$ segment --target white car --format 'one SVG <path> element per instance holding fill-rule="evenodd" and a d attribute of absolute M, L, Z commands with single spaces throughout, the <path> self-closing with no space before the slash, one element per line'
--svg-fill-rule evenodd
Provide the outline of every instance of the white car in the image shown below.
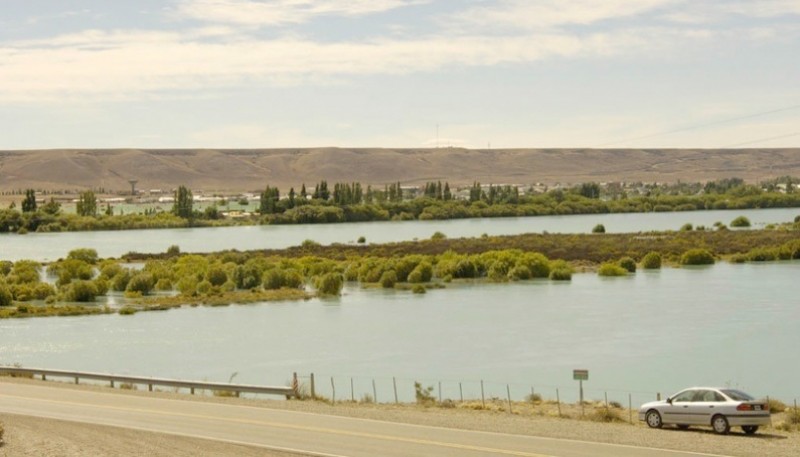
<path fill-rule="evenodd" d="M 754 434 L 760 426 L 769 424 L 771 420 L 769 406 L 767 400 L 756 400 L 749 395 L 736 389 L 721 388 L 691 387 L 663 400 L 643 404 L 639 410 L 639 421 L 645 421 L 650 428 L 660 428 L 665 424 L 673 424 L 680 428 L 687 428 L 692 425 L 711 426 L 716 433 L 727 434 L 732 426 L 740 426 L 745 434 Z"/>

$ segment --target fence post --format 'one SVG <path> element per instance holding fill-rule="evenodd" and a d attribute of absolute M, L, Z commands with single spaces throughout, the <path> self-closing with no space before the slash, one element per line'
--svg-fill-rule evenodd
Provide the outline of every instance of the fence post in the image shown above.
<path fill-rule="evenodd" d="M 335 378 L 331 377 L 332 395 L 332 404 L 335 404 L 335 386 L 334 379 Z"/>
<path fill-rule="evenodd" d="M 509 410 L 509 414 L 511 414 L 513 413 L 512 409 L 512 405 L 510 391 L 510 386 L 511 385 L 507 384 L 507 394 Z"/>
<path fill-rule="evenodd" d="M 76 385 L 79 384 L 79 377 L 76 376 L 74 379 L 74 381 Z"/>
<path fill-rule="evenodd" d="M 462 382 L 459 382 L 459 386 L 460 398 L 461 403 L 465 402 L 464 401 L 463 393 Z"/>
<path fill-rule="evenodd" d="M 559 417 L 562 417 L 560 401 L 559 389 L 557 388 L 556 387 L 557 403 L 558 413 Z"/>
<path fill-rule="evenodd" d="M 394 376 L 393 378 L 393 386 L 395 402 L 397 404 L 399 404 L 397 392 L 396 378 Z"/>
<path fill-rule="evenodd" d="M 377 395 L 376 384 L 374 377 L 372 380 L 373 393 L 373 397 L 374 403 L 378 404 L 378 399 Z"/>
<path fill-rule="evenodd" d="M 439 403 L 442 403 L 442 396 L 441 381 L 439 381 L 438 384 L 438 391 Z"/>
<path fill-rule="evenodd" d="M 607 392 L 604 392 L 605 402 L 605 407 L 607 411 L 608 409 L 608 399 Z"/>
<path fill-rule="evenodd" d="M 657 392 L 656 396 L 656 400 L 659 401 L 661 400 L 661 393 L 659 392 Z"/>
<path fill-rule="evenodd" d="M 352 376 L 350 380 L 351 394 L 351 401 L 355 402 L 354 395 L 354 382 Z"/>
<path fill-rule="evenodd" d="M 293 372 L 292 383 L 292 389 L 294 393 L 295 398 L 299 398 L 299 383 L 298 379 L 297 372 Z"/>
<path fill-rule="evenodd" d="M 312 399 L 316 399 L 315 386 L 315 381 L 314 372 L 310 373 L 310 394 Z"/>
<path fill-rule="evenodd" d="M 113 388 L 114 388 L 114 380 L 112 380 L 114 379 L 110 380 L 110 387 Z"/>
<path fill-rule="evenodd" d="M 633 424 L 632 417 L 632 398 L 630 392 L 629 395 L 629 423 L 632 424 Z"/>
<path fill-rule="evenodd" d="M 482 406 L 484 410 L 485 408 L 485 401 L 484 388 L 484 384 L 483 380 L 480 381 L 481 388 L 481 392 Z"/>

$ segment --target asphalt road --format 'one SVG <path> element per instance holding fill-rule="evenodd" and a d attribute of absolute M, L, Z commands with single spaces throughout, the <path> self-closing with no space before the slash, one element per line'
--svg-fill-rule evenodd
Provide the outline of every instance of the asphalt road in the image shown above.
<path fill-rule="evenodd" d="M 488 456 L 556 457 L 656 457 L 711 456 L 706 454 L 548 438 L 459 430 L 253 407 L 146 397 L 10 383 L 0 383 L 0 412 L 119 427 L 201 438 L 316 456 L 341 457 L 365 457 L 454 456 L 465 457 Z"/>

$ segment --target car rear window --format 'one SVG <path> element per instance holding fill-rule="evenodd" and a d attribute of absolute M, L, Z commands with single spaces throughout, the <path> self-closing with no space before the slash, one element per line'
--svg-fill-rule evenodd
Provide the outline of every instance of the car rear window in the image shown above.
<path fill-rule="evenodd" d="M 738 401 L 750 401 L 755 399 L 747 394 L 741 391 L 733 389 L 724 389 L 726 390 L 721 390 L 723 393 L 732 399 Z"/>

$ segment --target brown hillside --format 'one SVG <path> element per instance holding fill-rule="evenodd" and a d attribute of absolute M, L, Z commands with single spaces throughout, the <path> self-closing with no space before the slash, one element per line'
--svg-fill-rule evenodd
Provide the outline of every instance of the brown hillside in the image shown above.
<path fill-rule="evenodd" d="M 800 176 L 800 148 L 719 150 L 687 149 L 538 149 L 472 150 L 453 148 L 421 149 L 392 149 L 312 148 L 306 149 L 215 150 L 144 150 L 140 149 L 0 151 L 0 191 L 25 188 L 67 190 L 103 187 L 111 191 L 129 189 L 128 179 L 137 179 L 139 189 L 171 189 L 183 183 L 193 189 L 209 191 L 248 191 L 261 189 L 268 184 L 286 189 L 304 183 L 308 186 L 324 178 L 330 182 L 353 181 L 381 186 L 392 181 L 412 185 L 432 180 L 446 180 L 457 186 L 474 182 L 526 184 L 537 182 L 550 184 L 595 181 L 643 181 L 648 182 L 703 181 L 728 177 L 739 177 L 752 181 L 785 175 Z"/>

